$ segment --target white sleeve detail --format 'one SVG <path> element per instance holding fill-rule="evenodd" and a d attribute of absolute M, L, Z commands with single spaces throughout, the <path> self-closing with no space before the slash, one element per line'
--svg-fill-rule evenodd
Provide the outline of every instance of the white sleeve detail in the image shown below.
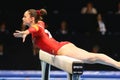
<path fill-rule="evenodd" d="M 52 39 L 52 36 L 50 32 L 46 29 L 45 28 L 45 33 L 47 33 L 50 39 L 51 37 Z"/>

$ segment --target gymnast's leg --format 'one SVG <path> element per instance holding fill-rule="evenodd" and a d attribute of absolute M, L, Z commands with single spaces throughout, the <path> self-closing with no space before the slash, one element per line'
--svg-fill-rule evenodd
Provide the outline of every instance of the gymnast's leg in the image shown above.
<path fill-rule="evenodd" d="M 104 54 L 100 53 L 93 53 L 89 52 L 77 47 L 73 44 L 68 44 L 66 45 L 65 45 L 61 48 L 60 49 L 58 52 L 58 55 L 63 55 L 75 58 L 83 61 L 83 63 L 94 64 L 94 63 L 98 63 L 110 66 L 114 67 L 118 69 L 120 69 L 120 62 L 117 61 Z"/>

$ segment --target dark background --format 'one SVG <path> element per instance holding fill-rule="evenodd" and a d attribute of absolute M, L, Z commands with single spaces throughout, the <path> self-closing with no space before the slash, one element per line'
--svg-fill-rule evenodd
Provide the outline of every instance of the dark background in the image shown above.
<path fill-rule="evenodd" d="M 31 8 L 37 9 L 44 8 L 48 11 L 48 15 L 46 21 L 48 24 L 48 29 L 55 38 L 59 40 L 59 37 L 55 36 L 55 32 L 58 28 L 62 20 L 67 20 L 69 23 L 71 31 L 72 29 L 75 33 L 73 37 L 72 35 L 69 41 L 70 41 L 77 45 L 77 46 L 89 51 L 91 50 L 92 46 L 98 42 L 98 43 L 101 47 L 101 52 L 102 52 L 116 60 L 120 60 L 120 32 L 120 15 L 116 15 L 115 13 L 117 10 L 117 4 L 119 0 L 18 0 L 7 2 L 9 1 L 5 0 L 1 3 L 0 8 L 0 22 L 6 22 L 7 26 L 7 28 L 10 32 L 10 34 L 6 39 L 4 43 L 5 45 L 4 55 L 0 57 L 0 69 L 2 70 L 6 69 L 11 70 L 39 70 L 41 69 L 38 55 L 33 55 L 32 49 L 31 36 L 28 36 L 25 43 L 22 43 L 22 39 L 18 38 L 14 38 L 12 34 L 16 29 L 20 29 L 21 25 L 21 22 L 24 11 Z M 104 19 L 105 20 L 108 31 L 107 35 L 103 36 L 96 36 L 94 32 L 96 28 L 96 15 L 84 15 L 80 14 L 81 9 L 88 1 L 92 1 L 95 7 L 97 8 L 98 12 L 102 14 Z M 85 64 L 85 69 L 90 70 L 116 70 L 114 68 L 98 64 L 90 65 L 89 64 Z M 87 32 L 91 33 L 88 35 L 84 34 Z M 55 69 L 57 68 L 52 68 Z"/>

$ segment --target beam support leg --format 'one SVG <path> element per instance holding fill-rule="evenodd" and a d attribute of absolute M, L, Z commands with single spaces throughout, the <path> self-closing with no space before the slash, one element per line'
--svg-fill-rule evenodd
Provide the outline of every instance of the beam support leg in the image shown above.
<path fill-rule="evenodd" d="M 47 63 L 43 61 L 41 61 L 42 73 L 42 80 L 50 80 L 50 71 L 51 65 L 50 65 Z"/>

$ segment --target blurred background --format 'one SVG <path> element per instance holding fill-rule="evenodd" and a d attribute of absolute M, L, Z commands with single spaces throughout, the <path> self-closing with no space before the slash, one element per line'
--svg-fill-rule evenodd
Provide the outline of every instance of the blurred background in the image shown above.
<path fill-rule="evenodd" d="M 3 0 L 5 1 L 1 2 L 0 9 L 0 70 L 41 70 L 40 62 L 39 58 L 38 49 L 34 48 L 32 44 L 31 37 L 31 35 L 28 36 L 25 42 L 26 43 L 22 43 L 22 39 L 20 38 L 14 38 L 12 33 L 16 31 L 14 30 L 24 30 L 28 27 L 22 27 L 22 19 L 24 11 L 31 8 L 38 9 L 45 8 L 48 12 L 48 14 L 45 20 L 48 29 L 56 40 L 60 41 L 67 40 L 73 42 L 75 45 L 88 51 L 94 52 L 98 52 L 103 53 L 111 57 L 116 60 L 120 60 L 120 8 L 120 1 L 118 0 L 74 0 L 76 1 L 70 0 L 18 0 L 10 2 L 9 3 L 7 0 Z M 85 64 L 85 70 L 116 70 L 114 68 L 99 64 L 89 65 L 90 64 Z M 59 70 L 53 67 L 52 67 L 53 70 Z"/>

